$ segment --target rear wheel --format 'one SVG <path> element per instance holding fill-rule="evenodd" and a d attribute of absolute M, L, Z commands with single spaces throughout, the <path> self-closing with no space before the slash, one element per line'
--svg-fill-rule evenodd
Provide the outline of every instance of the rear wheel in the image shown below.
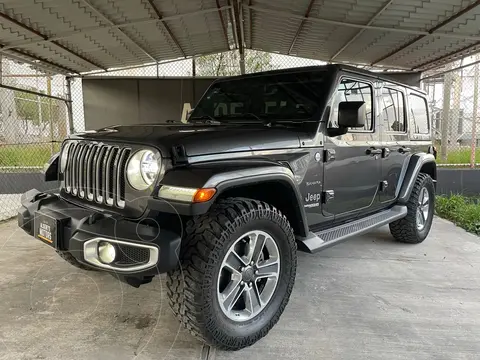
<path fill-rule="evenodd" d="M 407 216 L 390 224 L 390 230 L 395 240 L 407 243 L 420 243 L 425 240 L 430 230 L 432 224 L 434 212 L 435 192 L 433 182 L 430 176 L 420 172 L 415 182 L 413 190 L 407 203 Z"/>
<path fill-rule="evenodd" d="M 212 345 L 224 349 L 235 350 L 251 345 L 267 334 L 278 320 L 286 305 L 293 287 L 296 271 L 296 245 L 292 229 L 287 219 L 275 208 L 265 203 L 249 199 L 234 198 L 221 201 L 213 207 L 209 213 L 195 218 L 187 224 L 187 234 L 182 244 L 181 255 L 181 268 L 168 273 L 167 286 L 172 310 L 179 319 L 195 336 Z"/>

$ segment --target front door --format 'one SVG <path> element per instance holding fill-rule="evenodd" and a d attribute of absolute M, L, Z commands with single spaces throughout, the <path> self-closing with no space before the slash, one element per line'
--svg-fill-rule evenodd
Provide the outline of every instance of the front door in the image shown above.
<path fill-rule="evenodd" d="M 325 217 L 335 215 L 335 221 L 347 217 L 369 211 L 378 206 L 378 193 L 380 185 L 382 150 L 375 117 L 374 84 L 368 81 L 342 77 L 331 105 L 330 119 L 326 125 L 324 168 L 323 198 L 322 211 Z M 338 128 L 338 104 L 342 101 L 361 101 L 365 102 L 367 110 L 364 128 L 349 128 L 347 133 L 339 136 L 327 136 L 334 133 L 327 128 L 333 129 Z"/>

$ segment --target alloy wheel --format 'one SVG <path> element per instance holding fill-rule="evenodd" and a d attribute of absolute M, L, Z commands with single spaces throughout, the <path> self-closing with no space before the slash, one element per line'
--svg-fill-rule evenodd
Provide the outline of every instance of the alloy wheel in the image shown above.
<path fill-rule="evenodd" d="M 272 236 L 263 231 L 257 230 L 245 233 L 232 244 L 222 262 L 218 278 L 217 297 L 222 311 L 229 319 L 239 322 L 250 320 L 260 313 L 268 304 L 277 287 L 280 271 L 280 259 L 278 247 Z"/>
<path fill-rule="evenodd" d="M 423 187 L 420 192 L 420 194 L 418 200 L 418 204 L 416 216 L 417 228 L 419 231 L 423 230 L 427 222 L 428 216 L 429 216 L 430 206 L 430 197 L 428 191 L 425 187 Z"/>

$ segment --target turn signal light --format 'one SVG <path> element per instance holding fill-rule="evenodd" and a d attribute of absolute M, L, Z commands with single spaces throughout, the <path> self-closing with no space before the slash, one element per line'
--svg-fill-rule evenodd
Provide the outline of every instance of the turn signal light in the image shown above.
<path fill-rule="evenodd" d="M 214 188 L 207 188 L 203 189 L 198 189 L 193 197 L 193 202 L 197 202 L 195 203 L 210 201 L 208 200 L 212 199 L 216 192 L 216 189 Z"/>

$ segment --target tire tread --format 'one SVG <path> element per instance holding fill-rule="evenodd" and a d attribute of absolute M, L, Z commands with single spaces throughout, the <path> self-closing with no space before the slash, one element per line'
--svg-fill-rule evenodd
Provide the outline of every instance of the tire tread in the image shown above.
<path fill-rule="evenodd" d="M 433 183 L 431 177 L 427 174 L 423 173 L 419 173 L 416 180 L 408 201 L 406 205 L 407 207 L 407 216 L 399 220 L 393 222 L 389 224 L 390 231 L 396 241 L 405 243 L 416 244 L 422 242 L 425 238 L 420 238 L 416 226 L 416 221 L 417 201 L 421 190 L 425 185 L 433 187 Z M 434 202 L 434 199 L 430 200 Z"/>
<path fill-rule="evenodd" d="M 217 202 L 207 214 L 195 217 L 188 221 L 185 228 L 186 236 L 182 241 L 182 245 L 180 253 L 181 267 L 168 273 L 166 284 L 170 307 L 183 326 L 195 337 L 211 345 L 228 350 L 236 350 L 251 345 L 267 334 L 270 329 L 275 325 L 283 311 L 293 288 L 293 282 L 290 282 L 285 298 L 275 315 L 261 331 L 253 335 L 233 340 L 223 337 L 221 331 L 213 327 L 211 322 L 204 316 L 205 310 L 209 305 L 202 296 L 208 289 L 204 288 L 205 275 L 208 269 L 222 260 L 214 256 L 220 252 L 225 240 L 235 229 L 253 219 L 266 217 L 278 223 L 285 232 L 288 238 L 292 259 L 296 264 L 296 244 L 294 239 L 293 230 L 285 216 L 274 207 L 266 203 L 256 200 L 244 198 L 228 198 Z M 293 278 L 295 276 L 296 266 L 291 269 Z"/>

